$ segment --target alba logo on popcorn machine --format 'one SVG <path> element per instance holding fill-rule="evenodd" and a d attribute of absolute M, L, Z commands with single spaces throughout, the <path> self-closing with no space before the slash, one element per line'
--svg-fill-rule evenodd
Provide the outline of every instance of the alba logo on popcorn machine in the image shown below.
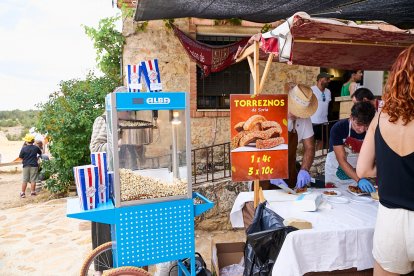
<path fill-rule="evenodd" d="M 288 140 L 287 117 L 287 95 L 230 95 L 231 143 L 231 157 L 232 181 L 260 180 L 267 180 L 277 178 L 288 178 L 288 148 L 287 144 Z"/>

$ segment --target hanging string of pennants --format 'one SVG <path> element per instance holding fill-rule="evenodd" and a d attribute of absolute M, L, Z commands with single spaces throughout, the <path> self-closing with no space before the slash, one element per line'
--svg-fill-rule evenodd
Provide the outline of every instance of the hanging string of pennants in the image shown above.
<path fill-rule="evenodd" d="M 126 73 L 128 92 L 140 92 L 142 89 L 142 75 L 145 82 L 146 87 L 148 92 L 155 92 L 162 91 L 162 86 L 158 64 L 157 58 L 152 60 L 144 61 L 138 64 L 130 64 L 126 65 Z"/>

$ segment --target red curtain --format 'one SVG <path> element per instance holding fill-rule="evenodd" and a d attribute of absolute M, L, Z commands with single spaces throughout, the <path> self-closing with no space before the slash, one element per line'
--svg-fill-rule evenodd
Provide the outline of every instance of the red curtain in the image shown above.
<path fill-rule="evenodd" d="M 214 46 L 201 43 L 193 39 L 173 25 L 173 29 L 175 34 L 183 46 L 190 58 L 197 63 L 197 64 L 203 71 L 205 76 L 209 75 L 212 72 L 218 72 L 223 70 L 231 65 L 235 63 L 234 55 L 235 55 L 239 47 L 243 47 L 248 42 L 249 38 L 246 38 L 234 43 L 228 45 L 222 46 Z"/>

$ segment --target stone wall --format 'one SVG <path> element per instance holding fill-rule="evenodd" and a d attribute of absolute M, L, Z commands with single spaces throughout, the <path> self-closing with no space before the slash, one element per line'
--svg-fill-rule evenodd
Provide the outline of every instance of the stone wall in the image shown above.
<path fill-rule="evenodd" d="M 123 25 L 123 34 L 126 39 L 126 43 L 123 49 L 123 64 L 135 64 L 142 61 L 158 58 L 159 63 L 159 67 L 164 91 L 181 91 L 188 92 L 190 88 L 189 85 L 189 69 L 190 61 L 187 55 L 183 49 L 179 41 L 174 35 L 171 29 L 166 28 L 163 21 L 150 21 L 145 30 L 136 30 L 138 23 L 133 22 L 131 18 L 127 18 Z M 187 20 L 176 20 L 175 24 L 184 31 L 188 31 L 188 25 Z"/>
<path fill-rule="evenodd" d="M 232 182 L 231 179 L 226 179 L 216 182 L 210 182 L 193 187 L 194 192 L 198 192 L 214 202 L 214 207 L 210 210 L 195 218 L 196 229 L 199 229 L 208 231 L 215 230 L 228 230 L 232 228 L 229 218 L 230 212 L 237 196 L 241 192 L 248 191 L 247 182 Z"/>
<path fill-rule="evenodd" d="M 132 64 L 151 59 L 158 58 L 161 77 L 164 91 L 182 91 L 190 93 L 191 111 L 192 143 L 192 147 L 197 148 L 230 141 L 230 131 L 229 112 L 217 111 L 197 111 L 196 104 L 196 64 L 190 60 L 179 41 L 174 35 L 172 30 L 167 28 L 163 21 L 150 21 L 145 30 L 136 30 L 138 23 L 134 22 L 130 18 L 125 20 L 123 27 L 123 33 L 126 38 L 126 42 L 123 52 L 123 64 Z M 311 85 L 315 83 L 319 68 L 313 67 L 290 65 L 274 62 L 273 63 L 262 93 L 273 94 L 283 93 L 283 87 L 286 82 L 296 82 Z M 193 20 L 188 19 L 177 19 L 174 23 L 183 31 L 189 33 L 193 37 L 198 29 Z M 252 28 L 248 26 L 243 27 L 243 35 L 250 33 L 255 34 L 258 28 Z M 211 26 L 211 31 L 217 30 L 215 35 L 222 31 L 222 26 Z M 240 31 L 241 26 L 227 26 L 226 29 L 232 29 Z M 260 65 L 261 74 L 264 70 L 265 62 L 261 60 Z M 213 21 L 202 21 L 210 24 Z"/>

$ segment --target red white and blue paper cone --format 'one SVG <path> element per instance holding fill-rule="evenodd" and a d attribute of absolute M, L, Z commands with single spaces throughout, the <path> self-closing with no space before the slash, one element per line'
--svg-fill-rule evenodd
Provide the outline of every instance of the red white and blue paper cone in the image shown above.
<path fill-rule="evenodd" d="M 150 60 L 141 62 L 141 66 L 145 81 L 148 91 L 162 91 L 162 86 L 158 64 L 158 59 L 153 59 L 155 60 Z"/>
<path fill-rule="evenodd" d="M 107 156 L 106 152 L 92 152 L 91 155 L 91 161 L 92 165 L 94 165 L 98 167 L 99 176 L 98 177 L 99 183 L 98 192 L 97 190 L 98 198 L 98 202 L 100 203 L 104 203 L 108 201 L 109 197 L 109 183 L 108 179 L 107 160 Z"/>
<path fill-rule="evenodd" d="M 128 64 L 130 65 L 126 65 L 126 74 L 128 91 L 131 92 L 138 92 L 142 89 L 141 76 L 141 68 L 140 64 Z"/>
<path fill-rule="evenodd" d="M 99 176 L 98 167 L 93 165 L 86 165 L 84 166 L 78 166 L 73 168 L 74 172 L 75 182 L 77 187 L 78 195 L 79 196 L 81 209 L 86 210 L 90 210 L 96 208 L 98 204 L 98 198 L 97 193 L 99 185 L 99 179 L 98 181 Z"/>

